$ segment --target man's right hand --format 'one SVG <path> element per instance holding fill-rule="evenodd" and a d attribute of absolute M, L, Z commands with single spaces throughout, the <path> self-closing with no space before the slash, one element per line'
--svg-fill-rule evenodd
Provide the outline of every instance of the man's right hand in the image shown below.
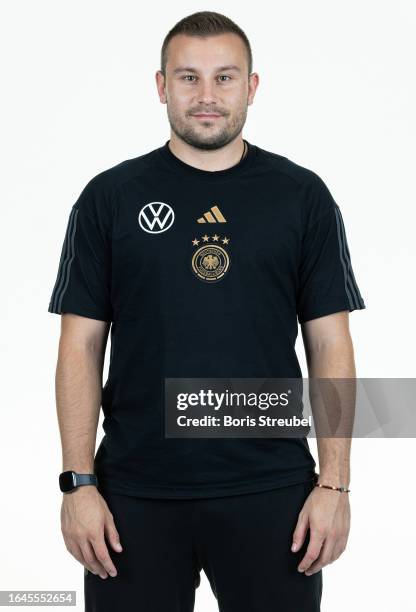
<path fill-rule="evenodd" d="M 88 570 L 104 579 L 109 575 L 115 577 L 117 572 L 108 551 L 105 536 L 115 552 L 121 552 L 122 549 L 112 515 L 104 499 L 93 485 L 81 486 L 72 493 L 64 494 L 61 509 L 61 528 L 67 550 Z"/>

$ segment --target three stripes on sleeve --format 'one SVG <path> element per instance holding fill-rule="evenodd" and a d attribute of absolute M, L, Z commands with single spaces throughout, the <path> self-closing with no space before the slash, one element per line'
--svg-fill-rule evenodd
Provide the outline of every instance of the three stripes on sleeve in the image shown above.
<path fill-rule="evenodd" d="M 349 305 L 351 310 L 364 308 L 365 306 L 355 279 L 351 263 L 351 259 L 346 236 L 345 228 L 341 212 L 339 206 L 335 203 L 334 208 L 337 226 L 337 230 L 340 260 L 342 265 L 344 276 L 344 285 Z"/>
<path fill-rule="evenodd" d="M 69 282 L 72 262 L 75 256 L 75 236 L 77 224 L 77 219 L 79 211 L 75 204 L 70 213 L 68 221 L 58 269 L 56 281 L 52 293 L 48 311 L 54 313 L 61 314 L 62 301 Z"/>

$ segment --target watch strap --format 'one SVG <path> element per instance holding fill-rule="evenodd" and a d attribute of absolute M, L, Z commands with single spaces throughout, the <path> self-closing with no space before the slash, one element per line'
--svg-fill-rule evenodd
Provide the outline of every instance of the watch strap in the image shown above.
<path fill-rule="evenodd" d="M 75 473 L 75 485 L 76 487 L 86 485 L 93 485 L 97 486 L 98 482 L 97 476 L 94 474 L 83 474 Z"/>

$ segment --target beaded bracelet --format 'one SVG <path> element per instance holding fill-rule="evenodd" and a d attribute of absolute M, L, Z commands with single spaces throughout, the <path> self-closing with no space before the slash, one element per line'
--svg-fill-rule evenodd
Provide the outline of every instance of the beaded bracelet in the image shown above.
<path fill-rule="evenodd" d="M 322 488 L 328 488 L 326 489 L 336 490 L 340 492 L 350 492 L 350 489 L 348 489 L 344 487 L 338 487 L 316 483 L 315 486 Z"/>
<path fill-rule="evenodd" d="M 339 487 L 337 487 L 329 485 L 325 485 L 317 482 L 318 478 L 319 478 L 319 474 L 315 474 L 314 476 L 315 486 L 322 488 L 328 488 L 326 489 L 336 490 L 340 492 L 351 492 L 349 491 L 351 490 L 341 486 Z"/>

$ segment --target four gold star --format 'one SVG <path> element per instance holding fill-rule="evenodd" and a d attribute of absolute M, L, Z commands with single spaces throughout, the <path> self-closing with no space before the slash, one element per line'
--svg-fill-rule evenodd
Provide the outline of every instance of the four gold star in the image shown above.
<path fill-rule="evenodd" d="M 213 241 L 214 242 L 218 242 L 220 238 L 220 236 L 216 234 L 215 234 L 211 237 Z M 209 242 L 210 237 L 206 234 L 205 235 L 201 237 L 203 242 Z M 200 241 L 196 238 L 195 237 L 192 241 L 192 245 L 196 246 L 198 245 Z M 224 244 L 228 244 L 230 240 L 229 238 L 225 237 L 220 241 Z"/>

